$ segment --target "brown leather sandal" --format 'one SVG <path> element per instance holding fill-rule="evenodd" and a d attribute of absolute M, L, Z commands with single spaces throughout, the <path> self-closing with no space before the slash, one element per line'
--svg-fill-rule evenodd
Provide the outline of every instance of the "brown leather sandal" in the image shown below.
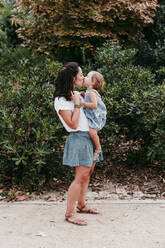
<path fill-rule="evenodd" d="M 65 220 L 70 223 L 82 226 L 86 226 L 87 224 L 88 223 L 84 220 L 78 217 L 74 214 L 69 214 L 71 215 L 65 215 Z"/>
<path fill-rule="evenodd" d="M 77 205 L 77 212 L 80 213 L 96 214 L 99 214 L 98 210 L 87 206 L 87 205 L 82 206 L 84 207 L 78 207 Z"/>

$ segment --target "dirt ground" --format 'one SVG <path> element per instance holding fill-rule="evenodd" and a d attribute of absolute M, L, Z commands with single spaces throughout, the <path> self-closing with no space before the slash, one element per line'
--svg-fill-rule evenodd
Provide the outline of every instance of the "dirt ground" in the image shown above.
<path fill-rule="evenodd" d="M 101 214 L 97 215 L 81 214 L 81 217 L 85 218 L 88 222 L 88 226 L 77 226 L 66 222 L 64 219 L 65 206 L 66 202 L 59 203 L 37 202 L 38 201 L 19 203 L 0 203 L 0 248 L 27 248 L 31 247 L 40 248 L 105 248 L 137 248 L 141 247 L 146 248 L 165 248 L 165 232 L 164 228 L 165 218 L 165 201 L 151 202 L 139 201 L 139 203 L 124 201 L 125 200 L 119 201 L 100 200 L 89 204 L 98 208 Z"/>
<path fill-rule="evenodd" d="M 0 192 L 0 248 L 27 248 L 31 247 L 40 248 L 126 248 L 165 248 L 165 232 L 164 228 L 165 218 L 165 180 L 164 171 L 159 173 L 149 169 L 136 171 L 119 167 L 112 171 L 106 171 L 103 175 L 110 172 L 110 177 L 104 176 L 100 177 L 99 171 L 96 171 L 92 178 L 87 195 L 87 203 L 95 207 L 100 211 L 100 215 L 90 215 L 84 214 L 81 216 L 87 220 L 88 225 L 83 227 L 77 226 L 66 222 L 64 218 L 67 194 L 66 192 L 68 184 L 55 179 L 51 183 L 48 188 L 41 194 L 32 194 L 13 188 L 9 191 L 6 197 L 2 189 Z"/>
<path fill-rule="evenodd" d="M 159 167 L 158 166 L 151 168 L 129 169 L 125 167 L 120 165 L 121 166 L 111 166 L 101 168 L 97 168 L 92 176 L 89 187 L 89 189 L 87 198 L 94 200 L 105 200 L 103 199 L 112 200 L 143 200 L 147 199 L 158 200 L 165 200 L 165 168 Z M 0 201 L 13 201 L 11 202 L 34 200 L 42 200 L 50 202 L 61 202 L 66 200 L 66 193 L 71 180 L 67 182 L 61 181 L 58 179 L 54 178 L 41 194 L 31 193 L 26 192 L 14 187 L 12 188 L 6 189 L 6 187 L 0 187 Z"/>

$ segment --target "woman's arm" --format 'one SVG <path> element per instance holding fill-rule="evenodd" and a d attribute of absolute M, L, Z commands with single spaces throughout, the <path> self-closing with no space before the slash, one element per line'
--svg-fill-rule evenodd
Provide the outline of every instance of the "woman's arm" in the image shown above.
<path fill-rule="evenodd" d="M 74 108 L 74 109 L 73 113 L 71 110 L 59 110 L 59 113 L 65 122 L 69 127 L 73 129 L 77 129 L 79 121 L 80 113 L 80 109 L 78 108 Z"/>
<path fill-rule="evenodd" d="M 74 109 L 74 111 L 68 110 L 59 110 L 59 113 L 65 122 L 69 127 L 73 129 L 77 129 L 79 121 L 80 113 L 80 108 L 76 106 L 77 104 L 79 107 L 80 103 L 80 97 L 79 93 L 75 92 L 73 93 L 72 94 L 72 99 L 75 105 Z"/>
<path fill-rule="evenodd" d="M 84 106 L 90 108 L 97 108 L 98 98 L 98 97 L 95 92 L 90 92 L 89 95 L 91 102 L 89 103 L 90 102 L 81 101 L 81 106 Z"/>

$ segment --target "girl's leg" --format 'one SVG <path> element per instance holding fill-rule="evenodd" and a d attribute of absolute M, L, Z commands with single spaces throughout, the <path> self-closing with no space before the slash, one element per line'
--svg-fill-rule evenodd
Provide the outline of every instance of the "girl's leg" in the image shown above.
<path fill-rule="evenodd" d="M 90 136 L 95 146 L 95 149 L 93 157 L 93 161 L 97 161 L 96 160 L 98 157 L 101 151 L 101 147 L 100 140 L 98 134 L 98 130 L 93 128 L 90 128 L 89 132 L 90 134 Z"/>
<path fill-rule="evenodd" d="M 100 140 L 98 134 L 98 130 L 93 128 L 90 128 L 89 133 L 92 140 L 95 146 L 95 148 L 97 151 L 101 151 L 101 147 Z"/>

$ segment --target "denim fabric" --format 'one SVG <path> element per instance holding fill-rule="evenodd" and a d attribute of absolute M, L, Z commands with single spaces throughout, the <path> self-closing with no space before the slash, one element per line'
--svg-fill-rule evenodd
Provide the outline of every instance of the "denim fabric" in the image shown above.
<path fill-rule="evenodd" d="M 90 108 L 86 107 L 84 107 L 84 112 L 88 120 L 88 123 L 90 128 L 94 128 L 98 130 L 101 130 L 104 126 L 106 122 L 106 116 L 107 112 L 106 107 L 102 100 L 100 94 L 95 90 L 91 90 L 94 91 L 98 96 L 98 101 L 97 108 L 95 109 Z M 89 95 L 89 94 L 88 90 L 85 94 L 84 102 L 91 102 Z"/>
<path fill-rule="evenodd" d="M 63 165 L 66 165 L 74 167 L 77 166 L 81 165 L 89 167 L 91 167 L 93 163 L 93 152 L 94 150 L 93 143 L 90 137 L 89 132 L 83 131 L 77 131 L 75 132 L 71 132 L 68 137 L 65 145 L 63 157 Z M 97 160 L 94 162 L 99 162 L 103 160 L 103 157 L 102 152 L 101 154 Z"/>

